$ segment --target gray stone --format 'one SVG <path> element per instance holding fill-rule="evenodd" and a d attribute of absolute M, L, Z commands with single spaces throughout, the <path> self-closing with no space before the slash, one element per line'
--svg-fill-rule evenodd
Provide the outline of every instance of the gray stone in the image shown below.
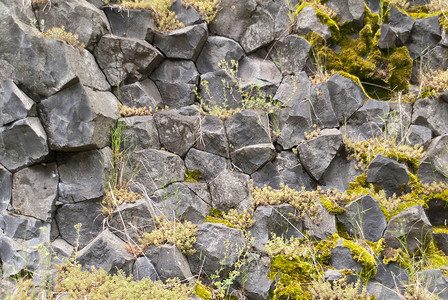
<path fill-rule="evenodd" d="M 278 66 L 283 74 L 294 74 L 299 75 L 304 68 L 308 59 L 311 46 L 305 39 L 297 35 L 289 35 L 285 37 L 274 43 L 270 51 L 270 57 L 273 62 Z M 298 87 L 300 94 L 303 88 L 300 84 Z"/>
<path fill-rule="evenodd" d="M 175 245 L 165 244 L 160 246 L 152 245 L 145 251 L 145 255 L 152 263 L 160 279 L 165 282 L 167 279 L 176 277 L 182 280 L 192 280 L 193 277 L 186 257 Z"/>
<path fill-rule="evenodd" d="M 24 2 L 23 0 L 12 0 L 10 1 L 3 1 L 0 5 L 0 17 L 2 17 L 10 15 L 14 15 L 20 20 L 25 23 L 29 23 L 31 19 L 35 19 L 35 17 L 34 12 L 32 8 L 31 3 Z"/>
<path fill-rule="evenodd" d="M 25 118 L 29 116 L 35 116 L 35 103 L 27 96 L 16 86 L 12 80 L 4 80 L 0 82 L 0 127 L 12 122 Z"/>
<path fill-rule="evenodd" d="M 269 293 L 271 286 L 272 282 L 267 276 L 270 270 L 270 259 L 267 257 L 262 257 L 258 254 L 254 253 L 250 253 L 247 257 L 245 263 L 241 269 L 241 274 L 236 280 L 237 285 L 244 289 L 244 294 L 248 299 L 255 300 L 263 300 L 268 299 Z"/>
<path fill-rule="evenodd" d="M 283 205 L 263 206 L 257 207 L 252 218 L 256 221 L 253 226 L 249 228 L 249 232 L 254 239 L 254 246 L 258 251 L 265 252 L 265 246 L 274 235 L 285 239 L 289 239 L 292 237 L 299 238 L 303 237 L 302 231 L 303 227 L 303 223 L 300 219 L 300 213 L 294 207 L 289 204 L 281 204 Z"/>
<path fill-rule="evenodd" d="M 1 164 L 10 171 L 15 171 L 21 168 L 40 161 L 49 153 L 47 142 L 47 136 L 38 118 L 32 117 L 17 121 L 10 125 L 0 128 L 0 164 Z"/>
<path fill-rule="evenodd" d="M 410 56 L 413 60 L 423 55 L 428 51 L 433 48 L 438 44 L 441 39 L 440 16 L 437 15 L 425 18 L 417 19 L 413 27 L 409 41 L 406 45 L 409 51 Z"/>
<path fill-rule="evenodd" d="M 76 246 L 76 240 L 79 240 L 79 249 L 83 248 L 102 231 L 102 224 L 104 217 L 101 213 L 101 200 L 90 200 L 72 204 L 65 204 L 59 207 L 56 212 L 55 220 L 59 229 L 60 235 L 63 239 L 73 246 Z M 80 229 L 79 237 L 74 226 L 79 223 L 83 224 Z"/>
<path fill-rule="evenodd" d="M 432 226 L 444 225 L 448 224 L 448 207 L 443 199 L 435 197 L 427 201 L 427 207 L 425 210 L 427 216 Z"/>
<path fill-rule="evenodd" d="M 309 101 L 305 101 L 307 100 L 295 104 L 291 107 L 285 108 L 279 111 L 279 125 L 280 135 L 277 141 L 284 149 L 290 149 L 300 144 L 305 138 L 304 133 L 312 131 L 313 122 L 312 117 L 312 108 Z"/>
<path fill-rule="evenodd" d="M 231 60 L 238 62 L 245 54 L 241 46 L 236 42 L 234 40 L 219 36 L 209 36 L 196 62 L 198 70 L 201 74 L 212 72 L 220 70 L 219 65 L 224 59 L 231 67 Z"/>
<path fill-rule="evenodd" d="M 336 157 L 332 160 L 330 164 L 323 174 L 321 178 L 322 188 L 324 190 L 330 190 L 335 189 L 341 193 L 345 191 L 350 189 L 350 183 L 355 181 L 356 177 L 362 174 L 362 170 L 358 168 L 356 160 L 347 160 L 347 153 L 343 152 L 341 153 L 337 153 Z"/>
<path fill-rule="evenodd" d="M 311 96 L 311 82 L 308 77 L 306 73 L 303 71 L 290 76 L 284 76 L 282 81 L 273 99 L 279 101 L 285 105 L 291 107 L 298 105 L 305 100 L 309 100 Z M 290 64 L 289 62 L 284 68 L 288 68 Z"/>
<path fill-rule="evenodd" d="M 199 79 L 199 75 L 193 62 L 189 61 L 166 60 L 151 74 L 151 78 L 156 84 L 160 92 L 164 104 L 170 107 L 180 107 L 190 105 L 194 103 L 196 85 Z"/>
<path fill-rule="evenodd" d="M 230 149 L 234 151 L 246 146 L 258 144 L 267 144 L 271 143 L 270 135 L 268 130 L 269 126 L 267 114 L 263 111 L 259 110 L 243 110 L 233 115 L 225 121 L 225 127 Z"/>
<path fill-rule="evenodd" d="M 166 151 L 149 149 L 135 151 L 130 158 L 130 162 L 132 166 L 139 166 L 134 177 L 134 188 L 140 190 L 145 189 L 148 195 L 152 194 L 153 192 L 174 182 L 179 182 L 184 181 L 186 169 L 182 160 L 178 155 L 170 153 Z"/>
<path fill-rule="evenodd" d="M 103 184 L 105 177 L 104 173 L 107 169 L 109 164 L 107 157 L 107 151 L 112 155 L 109 148 L 105 148 L 101 152 L 97 150 L 93 150 L 84 152 L 64 153 L 58 153 L 57 156 L 58 170 L 60 178 L 59 187 L 59 201 L 63 203 L 72 203 L 79 202 L 91 199 L 95 199 L 104 196 L 104 189 Z"/>
<path fill-rule="evenodd" d="M 118 116 L 118 109 L 117 100 L 112 93 L 108 92 L 95 91 L 79 84 L 76 84 L 42 101 L 38 107 L 41 114 L 42 123 L 45 128 L 48 135 L 50 149 L 61 151 L 81 151 L 104 147 L 108 145 L 110 141 L 110 129 L 115 122 Z"/>
<path fill-rule="evenodd" d="M 383 235 L 383 233 L 387 225 L 386 219 L 379 203 L 369 194 L 366 195 L 351 202 L 345 207 L 345 211 L 342 215 L 338 215 L 338 219 L 345 227 L 350 235 L 360 237 L 368 240 L 374 242 L 378 241 Z"/>
<path fill-rule="evenodd" d="M 124 147 L 134 150 L 138 150 L 150 148 L 153 149 L 160 149 L 161 145 L 160 144 L 158 133 L 155 121 L 153 116 L 150 115 L 146 116 L 135 116 L 119 119 L 118 121 L 124 125 L 123 135 L 125 139 Z"/>
<path fill-rule="evenodd" d="M 349 269 L 355 272 L 361 272 L 362 268 L 361 264 L 353 259 L 353 256 L 349 248 L 342 245 L 342 240 L 338 238 L 338 243 L 331 251 L 331 257 L 329 261 L 329 265 L 334 268 L 338 270 L 345 269 Z"/>
<path fill-rule="evenodd" d="M 261 7 L 257 7 L 255 12 L 250 19 L 246 29 L 241 39 L 241 45 L 247 54 L 254 52 L 259 49 L 266 46 L 272 42 L 273 42 L 275 38 L 274 33 L 274 27 L 275 23 L 273 18 L 269 12 Z"/>
<path fill-rule="evenodd" d="M 202 151 L 193 148 L 190 149 L 185 158 L 185 162 L 186 168 L 190 171 L 199 170 L 201 177 L 200 179 L 209 182 L 214 180 L 221 172 L 227 168 L 227 161 L 224 157 Z"/>
<path fill-rule="evenodd" d="M 147 257 L 141 257 L 137 258 L 134 264 L 133 269 L 132 276 L 133 274 L 133 280 L 139 281 L 145 278 L 149 278 L 153 281 L 160 280 L 160 278 L 154 266 L 151 262 Z"/>
<path fill-rule="evenodd" d="M 50 224 L 43 221 L 35 218 L 11 213 L 7 211 L 7 213 L 0 215 L 0 227 L 4 235 L 10 238 L 17 240 L 21 240 L 26 241 L 30 243 L 41 240 L 42 241 L 50 237 Z"/>
<path fill-rule="evenodd" d="M 448 52 L 446 47 L 439 45 L 430 50 L 418 59 L 414 60 L 411 79 L 410 83 L 419 86 L 422 76 L 426 76 L 426 74 L 439 70 L 446 70 L 448 67 L 448 58 L 447 56 Z"/>
<path fill-rule="evenodd" d="M 319 213 L 316 219 L 313 219 L 306 215 L 304 219 L 305 230 L 306 234 L 311 237 L 317 240 L 324 240 L 328 238 L 333 234 L 337 232 L 336 225 L 336 219 L 335 215 L 327 211 L 319 201 Z"/>
<path fill-rule="evenodd" d="M 448 153 L 447 149 L 448 145 L 448 134 L 437 137 L 431 141 L 429 145 L 426 149 L 426 155 L 422 158 L 420 162 L 419 167 L 417 174 L 421 182 L 425 183 L 440 182 L 448 182 Z"/>
<path fill-rule="evenodd" d="M 206 24 L 204 23 L 199 25 L 194 25 L 175 30 L 165 34 L 158 33 L 155 35 L 154 44 L 166 57 L 170 58 L 179 59 L 196 60 L 204 45 L 207 39 L 208 33 Z"/>
<path fill-rule="evenodd" d="M 448 255 L 448 233 L 434 232 L 433 231 L 433 236 L 434 240 L 437 244 L 438 248 L 446 255 Z"/>
<path fill-rule="evenodd" d="M 327 269 L 324 274 L 324 280 L 332 282 L 341 280 L 345 275 L 344 275 L 338 270 L 331 269 Z"/>
<path fill-rule="evenodd" d="M 146 199 L 140 199 L 132 203 L 124 203 L 117 207 L 111 216 L 108 222 L 109 230 L 127 243 L 137 244 L 145 231 L 149 233 L 156 227 L 152 218 L 156 216 L 152 216 L 150 206 Z"/>
<path fill-rule="evenodd" d="M 92 267 L 105 270 L 106 272 L 114 274 L 121 270 L 127 275 L 131 274 L 134 261 L 133 257 L 126 249 L 125 245 L 121 239 L 120 239 L 108 230 L 102 232 L 83 249 L 76 255 L 77 262 L 83 266 L 83 268 L 88 270 Z"/>
<path fill-rule="evenodd" d="M 330 128 L 339 127 L 339 122 L 332 105 L 331 98 L 327 82 L 311 86 L 311 110 L 313 119 L 315 124 L 317 124 L 319 128 Z"/>
<path fill-rule="evenodd" d="M 371 281 L 367 283 L 367 292 L 371 295 L 375 296 L 375 299 L 382 300 L 403 300 L 407 299 L 395 291 L 385 286 L 380 283 Z"/>
<path fill-rule="evenodd" d="M 156 23 L 153 16 L 153 12 L 151 10 L 133 9 L 123 9 L 122 7 L 114 6 L 104 7 L 104 11 L 109 21 L 112 34 L 122 37 L 145 40 L 151 43 L 156 29 Z"/>
<path fill-rule="evenodd" d="M 189 150 L 195 143 L 197 139 L 197 135 L 199 119 L 193 116 L 185 116 L 180 114 L 179 111 L 173 110 L 167 110 L 154 114 L 154 120 L 158 130 L 161 145 L 167 150 L 175 153 L 182 157 L 184 157 Z"/>
<path fill-rule="evenodd" d="M 0 236 L 0 257 L 2 264 L 2 275 L 6 278 L 18 274 L 23 270 L 31 271 L 31 272 L 39 269 L 40 261 L 40 257 L 39 253 L 37 249 L 31 248 L 29 244 L 25 245 L 6 236 Z"/>
<path fill-rule="evenodd" d="M 294 1 L 287 3 L 270 2 L 275 6 L 280 7 L 279 8 L 271 12 L 275 19 L 275 39 L 279 39 L 289 34 L 289 30 L 293 24 L 291 22 L 290 16 L 295 10 L 295 4 L 291 2 L 296 2 L 298 1 Z"/>
<path fill-rule="evenodd" d="M 200 129 L 199 134 L 199 138 L 196 147 L 201 150 L 224 157 L 229 158 L 229 153 L 227 137 L 225 132 L 224 123 L 219 117 L 211 115 L 206 115 L 201 121 Z"/>
<path fill-rule="evenodd" d="M 441 135 L 448 134 L 448 102 L 440 101 L 436 99 L 428 98 L 424 98 L 416 101 L 413 107 L 412 120 L 413 124 L 427 127 L 432 130 L 435 136 Z"/>
<path fill-rule="evenodd" d="M 232 39 L 236 41 L 240 41 L 249 24 L 250 17 L 253 15 L 257 7 L 257 2 L 254 0 L 223 0 L 217 5 L 218 12 L 213 22 L 209 26 L 210 31 L 215 35 L 223 36 Z"/>
<path fill-rule="evenodd" d="M 191 189 L 186 185 L 182 183 L 173 183 L 165 188 L 155 192 L 151 199 L 154 203 L 154 209 L 157 216 L 162 215 L 171 220 L 189 221 L 195 224 L 202 224 L 208 214 L 209 216 L 211 207 L 209 203 L 206 202 Z"/>
<path fill-rule="evenodd" d="M 170 10 L 175 13 L 176 17 L 180 22 L 186 26 L 190 26 L 191 25 L 200 23 L 203 21 L 201 15 L 194 7 L 190 5 L 186 8 L 185 6 L 181 0 L 177 0 L 171 5 Z"/>
<path fill-rule="evenodd" d="M 417 278 L 421 279 L 421 285 L 427 290 L 431 293 L 435 294 L 441 299 L 448 299 L 448 278 L 444 275 L 440 269 L 429 269 L 431 270 L 426 270 L 417 273 Z"/>
<path fill-rule="evenodd" d="M 335 129 L 322 129 L 322 134 L 312 139 L 299 144 L 297 148 L 301 163 L 314 180 L 319 180 L 332 161 L 343 144 L 342 136 L 339 130 Z"/>
<path fill-rule="evenodd" d="M 407 144 L 412 147 L 417 145 L 424 146 L 430 142 L 432 138 L 432 130 L 424 126 L 416 125 L 410 125 L 409 130 L 406 137 Z"/>
<path fill-rule="evenodd" d="M 422 206 L 417 205 L 408 208 L 391 218 L 386 229 L 383 237 L 387 246 L 397 249 L 400 248 L 412 254 L 420 247 L 425 247 L 432 237 L 431 231 L 432 227 L 426 215 Z"/>
<path fill-rule="evenodd" d="M 87 49 L 93 50 L 101 37 L 102 36 L 110 31 L 109 23 L 103 11 L 86 1 L 72 0 L 52 0 L 51 5 L 47 3 L 33 4 L 34 11 L 38 21 L 44 20 L 45 27 L 48 28 L 59 27 L 64 26 L 66 31 L 78 35 L 79 42 L 85 44 Z"/>
<path fill-rule="evenodd" d="M 72 245 L 68 244 L 65 240 L 64 240 L 60 238 L 57 239 L 51 243 L 52 257 L 52 263 L 61 265 L 67 262 L 73 253 L 75 249 Z"/>
<path fill-rule="evenodd" d="M 2 212 L 7 209 L 10 204 L 11 200 L 12 192 L 12 174 L 8 171 L 2 166 L 0 164 L 0 212 Z"/>
<path fill-rule="evenodd" d="M 129 107 L 144 107 L 148 108 L 149 107 L 154 111 L 158 108 L 162 108 L 162 98 L 159 91 L 157 87 L 153 81 L 149 79 L 144 79 L 146 80 L 140 82 L 136 82 L 132 84 L 121 86 L 119 88 L 119 93 L 117 90 L 115 93 L 121 103 Z"/>
<path fill-rule="evenodd" d="M 396 34 L 390 26 L 389 24 L 382 24 L 380 30 L 380 37 L 378 41 L 378 45 L 380 49 L 391 49 L 396 46 L 395 45 L 397 42 L 397 36 Z"/>
<path fill-rule="evenodd" d="M 304 36 L 310 32 L 315 32 L 322 36 L 326 40 L 332 37 L 331 31 L 326 25 L 322 24 L 318 17 L 317 17 L 315 9 L 310 5 L 305 7 L 304 7 L 298 15 L 294 30 L 298 34 Z"/>
<path fill-rule="evenodd" d="M 38 165 L 23 169 L 14 174 L 13 177 L 12 204 L 15 210 L 22 214 L 34 217 L 44 221 L 50 221 L 52 217 L 58 193 L 58 185 L 59 177 L 57 171 L 57 167 L 55 163 L 52 163 L 44 165 Z"/>
<path fill-rule="evenodd" d="M 338 73 L 328 78 L 327 85 L 330 96 L 330 100 L 335 114 L 340 124 L 344 124 L 365 102 L 368 99 L 361 87 L 350 79 L 342 76 Z"/>
<path fill-rule="evenodd" d="M 373 279 L 378 282 L 391 289 L 400 291 L 402 293 L 406 288 L 409 279 L 407 270 L 402 266 L 396 262 L 389 262 L 388 264 L 384 264 L 382 256 L 377 259 L 377 272 Z"/>
<path fill-rule="evenodd" d="M 202 108 L 209 111 L 216 109 L 233 109 L 242 107 L 242 95 L 236 82 L 223 69 L 218 71 L 210 72 L 201 75 L 201 87 L 199 93 L 199 98 Z"/>
<path fill-rule="evenodd" d="M 209 276 L 218 271 L 220 276 L 224 278 L 229 272 L 244 250 L 246 242 L 245 241 L 241 230 L 231 228 L 222 224 L 214 223 L 205 223 L 198 226 L 198 230 L 196 236 L 196 241 L 194 248 L 196 251 L 193 255 L 188 257 L 191 270 L 194 275 L 201 274 L 205 274 L 205 276 Z"/>
<path fill-rule="evenodd" d="M 405 143 L 406 139 L 406 134 L 411 123 L 411 119 L 413 112 L 413 107 L 410 103 L 402 102 L 389 102 L 390 110 L 386 120 L 385 129 L 385 137 L 392 140 L 397 144 L 401 143 Z"/>
<path fill-rule="evenodd" d="M 245 209 L 249 209 L 252 203 L 252 197 L 250 191 L 249 175 L 237 173 L 226 169 L 220 174 L 209 184 L 212 203 L 213 207 L 220 210 L 227 211 L 230 209 L 237 209 L 241 214 Z"/>
<path fill-rule="evenodd" d="M 230 153 L 231 160 L 234 165 L 243 172 L 249 175 L 253 173 L 259 169 L 267 163 L 275 158 L 276 154 L 275 147 L 271 144 L 257 144 L 244 147 Z"/>
<path fill-rule="evenodd" d="M 390 6 L 388 23 L 390 24 L 392 30 L 395 34 L 397 38 L 396 42 L 396 46 L 405 46 L 408 41 L 411 34 L 412 29 L 415 23 L 415 19 L 392 6 Z"/>
<path fill-rule="evenodd" d="M 346 0 L 342 1 L 338 0 L 329 0 L 325 3 L 329 8 L 334 10 L 339 18 L 340 24 L 352 22 L 357 27 L 361 29 L 364 25 L 364 21 L 365 7 L 364 1 L 350 0 Z"/>
<path fill-rule="evenodd" d="M 408 171 L 407 167 L 403 164 L 398 163 L 397 161 L 391 158 L 386 157 L 382 155 L 377 155 L 371 162 L 368 167 L 366 174 L 368 183 L 374 183 L 380 186 L 385 191 L 387 196 L 390 197 L 394 194 L 398 196 L 411 191 L 408 185 L 409 179 Z"/>
<path fill-rule="evenodd" d="M 281 73 L 272 61 L 266 60 L 252 56 L 250 57 L 246 57 L 241 60 L 238 67 L 238 76 L 241 80 L 241 87 L 244 92 L 250 92 L 250 96 L 267 97 L 274 96 L 279 86 L 282 79 Z"/>
<path fill-rule="evenodd" d="M 95 56 L 100 67 L 104 72 L 109 83 L 113 86 L 121 85 L 123 83 L 130 83 L 142 79 L 149 74 L 160 64 L 163 59 L 163 55 L 154 47 L 145 41 L 131 38 L 124 38 L 107 34 L 102 37 L 95 50 Z"/>

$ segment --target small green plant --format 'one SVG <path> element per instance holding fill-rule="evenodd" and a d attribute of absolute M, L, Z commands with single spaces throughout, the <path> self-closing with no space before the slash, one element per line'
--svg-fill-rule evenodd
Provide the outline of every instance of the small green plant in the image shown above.
<path fill-rule="evenodd" d="M 345 276 L 339 280 L 334 282 L 324 281 L 321 280 L 313 283 L 309 291 L 312 298 L 310 299 L 321 300 L 331 300 L 335 299 L 354 300 L 359 300 L 374 299 L 374 297 L 367 293 L 366 287 L 362 285 L 361 280 L 359 280 L 354 283 L 348 283 Z"/>
<path fill-rule="evenodd" d="M 199 170 L 191 170 L 193 171 L 186 170 L 185 179 L 186 182 L 198 182 L 201 177 L 201 174 Z"/>
<path fill-rule="evenodd" d="M 439 70 L 437 71 L 431 70 L 421 75 L 420 86 L 420 97 L 433 97 L 438 98 L 439 94 L 444 91 L 448 89 L 448 70 Z"/>
<path fill-rule="evenodd" d="M 85 46 L 84 43 L 80 43 L 78 39 L 79 38 L 78 34 L 74 34 L 65 30 L 65 26 L 60 26 L 62 27 L 54 27 L 50 29 L 47 29 L 45 32 L 41 33 L 39 31 L 38 35 L 39 35 L 49 38 L 61 40 L 65 42 L 73 47 L 83 51 Z"/>
<path fill-rule="evenodd" d="M 211 214 L 207 216 L 205 222 L 220 223 L 233 228 L 242 230 L 244 232 L 249 228 L 254 225 L 255 221 L 253 219 L 253 215 L 245 210 L 242 214 L 238 214 L 237 210 L 231 209 L 227 212 L 223 212 L 216 209 L 212 209 Z"/>
<path fill-rule="evenodd" d="M 149 107 L 134 107 L 136 106 L 130 107 L 119 103 L 119 107 L 120 115 L 124 117 L 137 116 L 141 116 L 150 115 L 154 112 L 152 112 L 152 108 L 148 106 Z"/>

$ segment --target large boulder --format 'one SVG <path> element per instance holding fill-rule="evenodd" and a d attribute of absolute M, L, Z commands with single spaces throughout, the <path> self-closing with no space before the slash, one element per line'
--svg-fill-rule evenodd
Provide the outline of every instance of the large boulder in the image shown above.
<path fill-rule="evenodd" d="M 224 157 L 229 158 L 229 153 L 227 136 L 225 131 L 224 122 L 217 116 L 210 115 L 206 115 L 201 121 L 200 131 L 198 132 L 199 138 L 196 144 L 196 147 L 201 150 Z"/>
<path fill-rule="evenodd" d="M 217 176 L 213 181 L 209 183 L 212 202 L 212 206 L 217 209 L 226 211 L 230 209 L 236 209 L 241 213 L 246 209 L 250 209 L 252 202 L 252 197 L 250 190 L 249 176 L 244 174 L 237 173 L 226 169 Z"/>
<path fill-rule="evenodd" d="M 423 183 L 442 182 L 448 182 L 447 175 L 448 177 L 448 153 L 447 149 L 448 141 L 448 134 L 437 137 L 431 141 L 429 145 L 426 149 L 426 155 L 422 158 L 420 162 L 419 167 L 417 174 L 419 178 Z"/>
<path fill-rule="evenodd" d="M 206 110 L 221 110 L 241 108 L 243 105 L 243 96 L 236 81 L 224 70 L 217 70 L 219 71 L 209 72 L 201 75 L 201 81 L 199 93 L 199 97 L 198 97 L 202 107 Z"/>
<path fill-rule="evenodd" d="M 313 124 L 312 113 L 312 107 L 309 101 L 305 100 L 288 107 L 280 110 L 278 117 L 280 135 L 277 141 L 277 143 L 283 147 L 283 149 L 290 149 L 298 145 L 305 140 L 305 132 L 311 133 Z"/>
<path fill-rule="evenodd" d="M 31 118 L 22 119 L 15 122 L 10 125 L 0 128 L 0 164 L 1 164 L 10 171 L 15 171 L 23 167 L 31 165 L 42 160 L 49 152 L 47 141 L 47 136 L 38 118 L 34 117 L 29 117 Z"/>
<path fill-rule="evenodd" d="M 440 15 L 433 16 L 419 19 L 416 20 L 411 32 L 411 35 L 407 44 L 406 45 L 409 51 L 410 56 L 413 60 L 421 56 L 436 46 L 442 38 L 442 34 L 440 26 Z"/>
<path fill-rule="evenodd" d="M 266 112 L 259 110 L 244 110 L 233 115 L 225 121 L 225 128 L 229 144 L 230 150 L 237 150 L 246 146 L 261 144 L 267 144 L 271 143 L 269 131 L 269 122 Z"/>
<path fill-rule="evenodd" d="M 275 158 L 276 154 L 275 147 L 271 144 L 257 144 L 244 147 L 230 153 L 230 156 L 233 164 L 244 173 L 249 175 L 253 173 L 259 169 L 267 163 Z"/>
<path fill-rule="evenodd" d="M 145 79 L 145 80 L 122 86 L 119 87 L 115 93 L 115 94 L 121 103 L 129 107 L 145 107 L 154 111 L 158 108 L 162 108 L 162 98 L 158 89 L 154 82 L 150 79 Z"/>
<path fill-rule="evenodd" d="M 294 74 L 299 75 L 304 68 L 309 57 L 309 53 L 311 49 L 311 45 L 303 38 L 297 35 L 288 35 L 272 45 L 270 56 L 271 60 L 275 62 L 280 69 L 283 74 Z M 301 88 L 298 92 L 302 91 L 302 86 Z"/>
<path fill-rule="evenodd" d="M 200 179 L 209 182 L 214 180 L 220 173 L 226 169 L 228 165 L 227 161 L 224 157 L 192 148 L 190 149 L 185 158 L 185 162 L 186 168 L 190 171 L 199 171 L 201 176 Z"/>
<path fill-rule="evenodd" d="M 80 84 L 76 84 L 42 101 L 38 107 L 41 114 L 41 118 L 49 139 L 49 145 L 51 150 L 65 151 L 78 151 L 89 150 L 97 148 L 102 148 L 108 145 L 110 141 L 110 130 L 118 116 L 118 109 L 117 100 L 112 93 L 108 92 L 95 91 Z"/>
<path fill-rule="evenodd" d="M 380 186 L 385 191 L 387 196 L 390 197 L 394 194 L 398 196 L 406 193 L 411 191 L 408 185 L 409 179 L 408 170 L 406 165 L 399 163 L 395 160 L 384 156 L 379 154 L 373 159 L 369 165 L 366 173 L 367 177 L 366 181 L 370 183 L 374 183 Z"/>
<path fill-rule="evenodd" d="M 108 6 L 103 9 L 109 21 L 112 34 L 117 36 L 145 40 L 151 43 L 156 29 L 156 23 L 153 16 L 153 12 L 151 10 L 131 9 L 123 9 L 119 7 Z"/>
<path fill-rule="evenodd" d="M 291 107 L 297 105 L 305 100 L 310 100 L 311 94 L 311 82 L 307 74 L 303 71 L 299 72 L 292 72 L 296 74 L 289 76 L 284 76 L 282 81 L 273 99 L 279 101 L 285 105 Z M 293 62 L 289 62 L 283 65 L 282 66 L 283 70 L 288 69 L 291 65 L 294 66 Z M 285 55 L 286 54 L 282 54 L 282 59 L 286 60 Z"/>
<path fill-rule="evenodd" d="M 261 48 L 266 46 L 274 41 L 274 26 L 275 22 L 271 14 L 266 10 L 258 6 L 255 12 L 250 19 L 246 29 L 241 39 L 241 45 L 247 54 L 249 54 Z"/>
<path fill-rule="evenodd" d="M 151 74 L 151 78 L 156 84 L 159 90 L 164 104 L 170 107 L 180 107 L 190 105 L 194 103 L 196 85 L 199 79 L 199 74 L 196 69 L 195 65 L 192 61 L 178 60 L 166 60 Z"/>
<path fill-rule="evenodd" d="M 427 127 L 433 131 L 435 136 L 441 135 L 448 134 L 448 103 L 446 102 L 431 98 L 424 98 L 416 101 L 413 107 L 412 119 L 412 123 L 416 125 L 421 125 Z"/>
<path fill-rule="evenodd" d="M 29 116 L 35 116 L 36 113 L 35 108 L 35 104 L 33 100 L 32 100 L 16 86 L 12 80 L 2 80 L 0 83 L 0 127 L 12 122 L 25 118 Z"/>
<path fill-rule="evenodd" d="M 124 147 L 134 150 L 138 150 L 150 148 L 153 149 L 160 149 L 161 145 L 160 144 L 157 128 L 155 121 L 153 116 L 150 115 L 146 116 L 134 116 L 120 119 L 117 121 L 123 124 Z"/>
<path fill-rule="evenodd" d="M 53 214 L 58 193 L 58 184 L 59 178 L 55 162 L 44 165 L 37 165 L 23 169 L 14 174 L 13 177 L 12 204 L 15 210 L 24 215 L 32 216 L 43 221 L 50 221 Z"/>
<path fill-rule="evenodd" d="M 123 83 L 131 83 L 145 78 L 143 77 L 148 75 L 160 64 L 164 57 L 156 48 L 145 41 L 131 38 L 125 38 L 107 34 L 101 38 L 95 50 L 95 56 L 100 67 L 104 72 L 109 83 L 113 86 L 117 86 Z"/>

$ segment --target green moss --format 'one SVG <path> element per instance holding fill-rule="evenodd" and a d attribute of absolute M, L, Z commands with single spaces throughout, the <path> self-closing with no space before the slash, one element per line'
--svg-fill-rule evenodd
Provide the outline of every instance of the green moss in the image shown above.
<path fill-rule="evenodd" d="M 376 266 L 376 260 L 374 256 L 362 246 L 355 242 L 343 238 L 342 245 L 350 249 L 354 259 L 360 263 L 362 267 L 360 274 L 359 274 L 361 278 L 367 282 L 374 277 L 377 271 Z"/>
<path fill-rule="evenodd" d="M 196 295 L 202 299 L 206 300 L 210 300 L 213 299 L 211 292 L 208 288 L 199 282 L 197 282 L 194 288 L 195 292 Z"/>
<path fill-rule="evenodd" d="M 218 223 L 223 224 L 227 226 L 232 228 L 236 228 L 236 226 L 229 221 L 221 218 L 215 217 L 208 215 L 204 221 L 204 223 L 207 222 L 214 223 Z"/>
<path fill-rule="evenodd" d="M 345 208 L 341 206 L 334 202 L 330 201 L 327 198 L 323 198 L 321 202 L 322 202 L 322 204 L 327 211 L 333 214 L 341 214 L 345 212 Z"/>
<path fill-rule="evenodd" d="M 391 89 L 407 91 L 412 73 L 413 60 L 410 57 L 408 49 L 404 46 L 394 50 L 392 54 L 389 58 L 389 69 L 392 70 L 389 80 L 390 85 Z"/>
<path fill-rule="evenodd" d="M 340 38 L 340 31 L 339 27 L 335 21 L 333 20 L 326 14 L 317 8 L 315 6 L 314 8 L 316 11 L 316 15 L 322 24 L 328 27 L 330 31 L 332 36 L 329 40 L 328 42 L 334 42 L 339 40 Z"/>
<path fill-rule="evenodd" d="M 432 229 L 434 233 L 448 233 L 448 226 L 446 225 L 439 225 L 437 226 L 433 226 Z"/>
<path fill-rule="evenodd" d="M 201 177 L 201 174 L 199 170 L 195 170 L 189 171 L 187 168 L 185 178 L 186 183 L 187 182 L 198 182 Z"/>

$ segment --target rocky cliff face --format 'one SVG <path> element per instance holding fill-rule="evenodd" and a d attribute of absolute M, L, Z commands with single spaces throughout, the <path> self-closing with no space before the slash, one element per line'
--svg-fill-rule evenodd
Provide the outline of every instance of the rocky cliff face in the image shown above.
<path fill-rule="evenodd" d="M 267 299 L 270 290 L 280 296 L 286 284 L 281 274 L 288 268 L 277 265 L 280 257 L 288 254 L 265 249 L 277 237 L 332 241 L 331 256 L 324 264 L 328 281 L 343 276 L 328 267 L 351 270 L 369 281 L 366 289 L 378 299 L 402 298 L 393 289 L 403 292 L 407 279 L 404 268 L 396 262 L 384 264 L 382 260 L 400 249 L 412 256 L 436 240 L 441 250 L 448 254 L 447 233 L 433 226 L 447 225 L 448 143 L 448 80 L 442 81 L 448 62 L 443 15 L 411 15 L 392 6 L 382 16 L 376 1 L 327 1 L 327 6 L 307 3 L 288 6 L 282 1 L 222 0 L 216 18 L 208 24 L 194 7 L 185 8 L 178 0 L 171 6 L 185 26 L 165 33 L 150 10 L 128 9 L 92 0 L 56 0 L 28 5 L 21 0 L 0 0 L 0 257 L 5 278 L 27 270 L 39 274 L 43 260 L 36 246 L 46 244 L 55 250 L 55 262 L 76 253 L 79 263 L 113 272 L 119 269 L 138 278 L 166 279 L 176 277 L 189 280 L 200 274 L 203 282 L 213 286 L 212 273 L 223 279 L 238 266 L 247 274 L 234 279 L 230 289 L 240 289 L 248 299 Z M 168 243 L 156 248 L 138 240 L 160 227 L 161 219 L 194 224 L 196 241 L 187 251 Z M 350 244 L 353 240 L 384 241 L 383 252 L 374 253 L 370 271 Z M 392 101 L 384 101 L 381 89 L 402 89 Z M 440 75 L 442 84 L 430 85 L 431 79 Z M 435 284 L 430 290 L 447 292 Z M 420 83 L 420 91 L 408 83 Z"/>

